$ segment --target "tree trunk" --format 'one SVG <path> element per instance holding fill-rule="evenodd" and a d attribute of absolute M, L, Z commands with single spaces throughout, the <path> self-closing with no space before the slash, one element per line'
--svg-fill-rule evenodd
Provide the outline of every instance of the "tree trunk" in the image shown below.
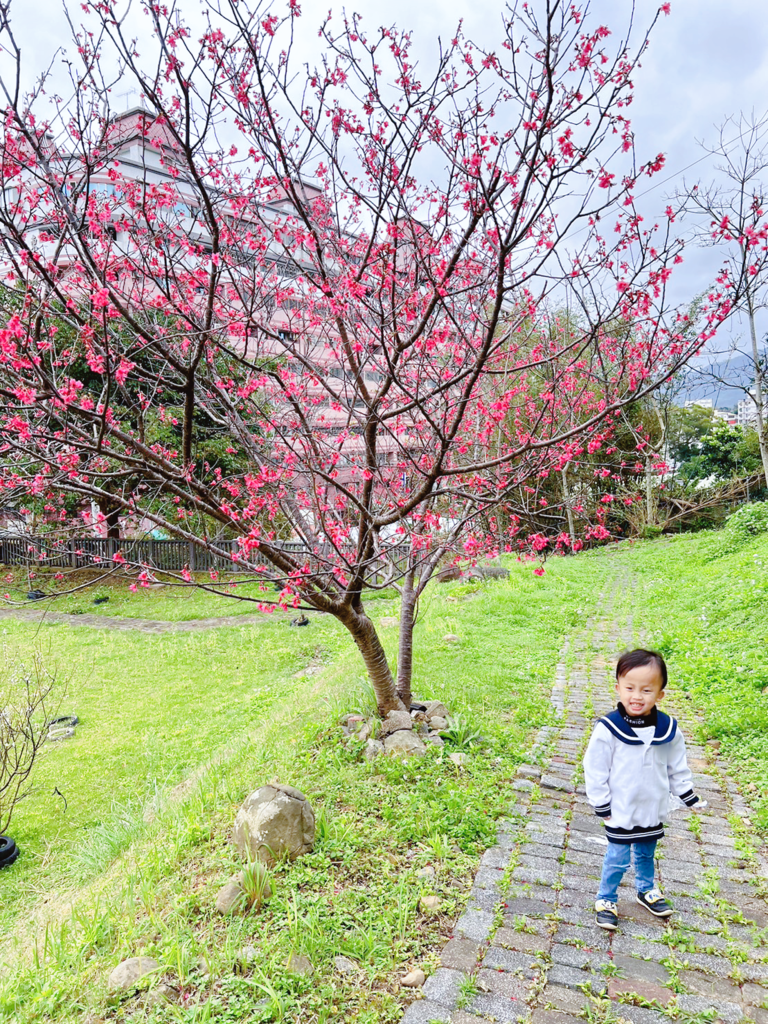
<path fill-rule="evenodd" d="M 120 527 L 119 520 L 120 508 L 102 503 L 99 503 L 99 511 L 104 515 L 106 528 L 106 537 L 110 539 L 120 540 Z"/>
<path fill-rule="evenodd" d="M 339 617 L 351 634 L 363 658 L 376 697 L 378 713 L 384 718 L 392 710 L 403 710 L 404 706 L 398 697 L 393 677 L 385 653 L 372 622 L 366 614 L 351 611 Z"/>
<path fill-rule="evenodd" d="M 409 710 L 412 696 L 413 630 L 417 596 L 413 589 L 413 578 L 409 572 L 401 598 L 397 675 L 397 693 L 405 708 Z"/>
<path fill-rule="evenodd" d="M 646 454 L 645 461 L 646 491 L 646 520 L 648 525 L 653 525 L 654 520 L 653 507 L 652 474 L 652 466 L 650 456 Z"/>
<path fill-rule="evenodd" d="M 754 398 L 756 405 L 758 441 L 764 477 L 764 484 L 768 488 L 768 441 L 765 430 L 765 421 L 763 410 L 764 396 L 762 386 L 761 371 L 754 312 L 750 297 L 748 306 L 754 376 Z"/>
<path fill-rule="evenodd" d="M 576 539 L 573 514 L 571 506 L 570 493 L 567 479 L 566 466 L 561 470 L 562 478 L 563 492 L 571 544 L 571 551 L 573 551 Z"/>

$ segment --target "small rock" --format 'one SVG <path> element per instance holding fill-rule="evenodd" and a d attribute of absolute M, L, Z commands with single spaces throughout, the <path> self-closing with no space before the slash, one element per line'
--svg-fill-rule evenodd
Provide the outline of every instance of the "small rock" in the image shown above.
<path fill-rule="evenodd" d="M 442 637 L 444 643 L 455 643 L 459 642 L 459 636 L 452 634 L 447 634 Z"/>
<path fill-rule="evenodd" d="M 180 994 L 178 989 L 170 983 L 163 982 L 150 991 L 146 998 L 146 1004 L 153 1007 L 177 1001 Z"/>
<path fill-rule="evenodd" d="M 416 876 L 420 878 L 434 878 L 436 874 L 435 868 L 431 865 L 427 865 L 416 872 Z"/>
<path fill-rule="evenodd" d="M 125 992 L 133 990 L 140 979 L 146 975 L 159 971 L 160 965 L 157 961 L 149 957 L 140 956 L 127 959 L 115 967 L 109 975 L 108 986 L 112 992 Z"/>
<path fill-rule="evenodd" d="M 433 717 L 436 716 L 443 718 L 447 718 L 449 714 L 448 709 L 443 702 L 436 700 L 428 702 L 426 706 L 425 715 L 428 721 Z"/>
<path fill-rule="evenodd" d="M 716 739 L 712 739 L 707 741 L 707 746 L 711 747 L 713 750 L 718 751 L 721 746 L 721 741 Z"/>
<path fill-rule="evenodd" d="M 251 962 L 257 959 L 258 955 L 258 948 L 253 944 L 247 944 L 240 950 L 239 957 L 242 960 L 246 962 Z"/>
<path fill-rule="evenodd" d="M 357 965 L 350 959 L 342 955 L 338 955 L 334 957 L 334 966 L 339 973 L 343 975 L 348 975 L 355 972 L 357 969 Z"/>
<path fill-rule="evenodd" d="M 405 711 L 394 710 L 389 712 L 381 727 L 380 734 L 380 738 L 382 739 L 398 731 L 407 730 L 412 730 L 413 723 L 409 712 Z"/>
<path fill-rule="evenodd" d="M 422 913 L 429 914 L 435 913 L 439 910 L 441 902 L 439 896 L 433 895 L 429 896 L 420 897 L 419 906 L 422 912 Z"/>
<path fill-rule="evenodd" d="M 453 752 L 448 754 L 448 758 L 457 766 L 460 767 L 465 765 L 467 761 L 467 755 L 462 752 Z"/>
<path fill-rule="evenodd" d="M 370 761 L 377 757 L 385 753 L 384 743 L 374 739 L 368 739 L 363 754 L 365 760 Z"/>
<path fill-rule="evenodd" d="M 427 742 L 433 745 L 440 747 L 444 747 L 445 744 L 443 739 L 438 733 L 434 732 L 430 732 L 427 738 Z"/>
<path fill-rule="evenodd" d="M 399 618 L 392 616 L 383 616 L 379 622 L 380 626 L 387 628 L 388 627 L 395 627 L 399 625 Z"/>
<path fill-rule="evenodd" d="M 445 718 L 435 715 L 430 720 L 430 726 L 432 730 L 439 732 L 448 728 L 448 723 Z"/>
<path fill-rule="evenodd" d="M 458 603 L 458 599 L 454 596 L 450 595 L 445 597 L 445 601 L 447 602 L 454 603 Z"/>
<path fill-rule="evenodd" d="M 387 755 L 408 757 L 413 756 L 420 756 L 426 753 L 426 746 L 419 736 L 412 731 L 400 730 L 386 737 L 384 741 L 384 749 Z"/>
<path fill-rule="evenodd" d="M 217 896 L 215 905 L 218 912 L 225 915 L 229 914 L 244 903 L 244 893 L 241 885 L 239 876 L 233 876 L 221 889 Z"/>
<path fill-rule="evenodd" d="M 419 988 L 423 986 L 426 980 L 426 974 L 419 968 L 412 970 L 401 979 L 401 984 L 403 987 L 414 988 Z"/>
<path fill-rule="evenodd" d="M 297 955 L 292 953 L 289 957 L 286 966 L 286 970 L 290 973 L 302 976 L 310 976 L 315 972 L 312 964 L 308 958 L 302 955 Z"/>

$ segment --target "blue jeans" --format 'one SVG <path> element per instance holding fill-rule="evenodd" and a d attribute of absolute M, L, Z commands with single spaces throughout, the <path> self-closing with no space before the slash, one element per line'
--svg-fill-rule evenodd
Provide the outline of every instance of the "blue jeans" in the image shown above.
<path fill-rule="evenodd" d="M 628 844 L 609 843 L 604 858 L 598 898 L 613 902 L 617 901 L 618 888 L 625 873 L 630 865 L 630 852 L 634 849 L 634 861 L 636 888 L 638 892 L 646 892 L 654 887 L 654 857 L 657 841 Z"/>

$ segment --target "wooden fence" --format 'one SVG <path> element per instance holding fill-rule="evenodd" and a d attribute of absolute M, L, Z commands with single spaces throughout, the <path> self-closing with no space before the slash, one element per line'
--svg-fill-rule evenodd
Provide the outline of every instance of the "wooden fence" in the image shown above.
<path fill-rule="evenodd" d="M 46 536 L 0 535 L 0 564 L 11 566 L 44 566 L 74 569 L 110 566 L 118 552 L 129 564 L 146 566 L 160 570 L 180 571 L 187 567 L 190 571 L 222 570 L 232 572 L 247 571 L 230 557 L 240 552 L 237 540 L 219 540 L 215 546 L 224 554 L 218 554 L 187 541 L 171 539 L 122 539 L 83 537 L 63 540 Z M 407 558 L 408 545 L 400 545 L 387 550 L 386 562 L 402 562 Z M 292 555 L 310 554 L 302 542 L 284 541 L 278 543 L 281 549 Z M 251 564 L 269 565 L 268 561 L 255 550 L 250 555 Z"/>

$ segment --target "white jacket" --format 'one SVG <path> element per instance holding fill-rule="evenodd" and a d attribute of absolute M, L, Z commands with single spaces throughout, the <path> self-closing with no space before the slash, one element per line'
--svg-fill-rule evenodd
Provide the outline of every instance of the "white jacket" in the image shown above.
<path fill-rule="evenodd" d="M 650 743 L 644 743 L 616 709 L 598 721 L 584 756 L 585 782 L 588 801 L 595 809 L 597 816 L 612 819 L 606 826 L 607 837 L 613 842 L 650 841 L 663 835 L 662 823 L 668 815 L 670 793 L 677 795 L 688 807 L 699 801 L 693 790 L 691 773 L 687 763 L 685 741 L 675 719 L 658 711 L 655 731 Z"/>

